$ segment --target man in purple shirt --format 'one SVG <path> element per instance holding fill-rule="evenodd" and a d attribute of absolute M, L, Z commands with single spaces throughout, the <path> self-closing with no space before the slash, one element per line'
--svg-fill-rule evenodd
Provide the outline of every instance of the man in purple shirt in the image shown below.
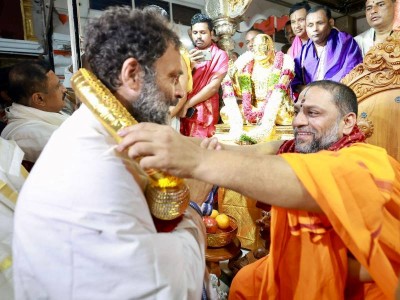
<path fill-rule="evenodd" d="M 357 65 L 362 62 L 362 56 L 358 45 L 351 35 L 333 28 L 333 19 L 331 15 L 331 11 L 326 6 L 316 6 L 308 11 L 306 19 L 306 28 L 309 39 L 307 43 L 303 46 L 300 54 L 295 59 L 295 77 L 291 83 L 292 89 L 299 94 L 308 83 L 319 80 L 332 80 L 338 82 Z"/>

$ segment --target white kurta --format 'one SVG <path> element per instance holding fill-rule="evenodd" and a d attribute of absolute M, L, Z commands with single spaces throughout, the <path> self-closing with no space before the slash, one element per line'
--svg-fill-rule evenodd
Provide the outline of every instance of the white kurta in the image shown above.
<path fill-rule="evenodd" d="M 23 156 L 22 150 L 18 147 L 14 141 L 8 141 L 0 138 L 0 299 L 5 300 L 10 300 L 14 299 L 13 291 L 12 272 L 12 250 L 11 250 L 13 230 L 13 221 L 15 205 L 19 191 L 27 175 L 26 171 L 21 168 L 21 164 Z"/>
<path fill-rule="evenodd" d="M 67 119 L 68 115 L 60 113 L 47 112 L 15 103 L 6 109 L 6 114 L 8 122 L 6 127 L 2 131 L 1 135 L 4 139 L 16 141 L 18 145 L 23 151 L 25 155 L 24 159 L 31 162 L 36 162 L 37 159 L 53 132 Z"/>
<path fill-rule="evenodd" d="M 172 233 L 157 233 L 142 191 L 143 182 L 138 172 L 136 164 L 119 156 L 115 150 L 116 143 L 83 104 L 53 135 L 33 169 L 20 194 L 16 211 L 13 251 L 14 259 L 14 278 L 16 299 L 200 299 L 205 269 L 205 233 L 201 218 L 190 207 L 177 227 Z"/>
<path fill-rule="evenodd" d="M 358 44 L 360 48 L 362 53 L 362 57 L 364 58 L 369 49 L 374 46 L 374 40 L 375 30 L 372 28 L 371 28 L 356 36 L 355 39 Z"/>

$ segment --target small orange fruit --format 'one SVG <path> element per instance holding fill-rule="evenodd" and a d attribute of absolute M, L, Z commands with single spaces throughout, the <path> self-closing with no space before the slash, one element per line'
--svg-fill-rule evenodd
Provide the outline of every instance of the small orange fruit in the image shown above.
<path fill-rule="evenodd" d="M 215 219 L 219 214 L 218 210 L 213 209 L 211 214 L 210 217 Z"/>
<path fill-rule="evenodd" d="M 217 224 L 220 229 L 227 229 L 229 227 L 230 223 L 229 217 L 225 214 L 222 213 L 222 214 L 217 215 L 215 219 L 217 222 Z"/>

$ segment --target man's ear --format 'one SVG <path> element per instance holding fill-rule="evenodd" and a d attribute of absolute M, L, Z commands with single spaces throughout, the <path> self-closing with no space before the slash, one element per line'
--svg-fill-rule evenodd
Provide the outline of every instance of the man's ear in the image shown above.
<path fill-rule="evenodd" d="M 329 25 L 333 28 L 335 25 L 335 21 L 332 17 L 330 20 L 329 18 Z"/>
<path fill-rule="evenodd" d="M 343 132 L 344 135 L 349 135 L 352 131 L 357 122 L 357 117 L 355 113 L 351 112 L 352 113 L 348 113 L 343 119 L 344 123 Z"/>
<path fill-rule="evenodd" d="M 34 92 L 36 93 L 32 94 L 29 105 L 30 106 L 34 108 L 35 108 L 42 110 L 44 106 L 45 108 L 46 103 L 41 93 L 39 92 Z"/>
<path fill-rule="evenodd" d="M 129 58 L 124 61 L 121 71 L 120 79 L 121 79 L 122 86 L 127 87 L 131 90 L 136 92 L 140 92 L 142 81 L 142 69 L 140 65 L 136 59 L 134 58 Z"/>
<path fill-rule="evenodd" d="M 217 37 L 214 29 L 213 28 L 210 32 L 212 40 L 213 39 Z"/>

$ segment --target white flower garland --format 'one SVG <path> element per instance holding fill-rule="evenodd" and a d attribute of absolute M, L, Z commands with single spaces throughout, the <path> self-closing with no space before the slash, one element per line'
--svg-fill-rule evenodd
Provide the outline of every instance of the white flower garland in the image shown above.
<path fill-rule="evenodd" d="M 226 76 L 222 84 L 223 90 L 223 100 L 225 105 L 224 112 L 228 115 L 230 128 L 229 137 L 238 141 L 242 136 L 247 137 L 255 143 L 267 140 L 271 135 L 273 131 L 277 114 L 286 95 L 288 94 L 289 86 L 294 74 L 294 60 L 289 56 L 284 54 L 283 59 L 283 63 L 278 83 L 275 85 L 267 104 L 264 109 L 264 114 L 258 127 L 246 133 L 243 129 L 243 119 L 235 95 L 231 78 L 235 75 L 235 72 L 241 72 L 245 67 L 249 63 L 253 60 L 253 52 L 247 51 L 238 58 Z"/>
<path fill-rule="evenodd" d="M 242 134 L 243 130 L 243 119 L 235 95 L 233 86 L 232 79 L 235 76 L 236 72 L 242 72 L 246 65 L 247 65 L 254 59 L 254 55 L 251 51 L 247 51 L 238 57 L 239 58 L 230 66 L 227 74 L 224 79 L 222 83 L 223 92 L 223 99 L 225 106 L 220 110 L 228 115 L 228 120 L 230 127 L 229 133 L 229 137 L 233 139 L 237 139 Z"/>
<path fill-rule="evenodd" d="M 277 85 L 275 86 L 270 98 L 264 110 L 264 114 L 260 125 L 256 127 L 256 128 L 245 134 L 257 143 L 264 141 L 270 138 L 271 135 L 275 126 L 276 117 L 283 101 L 288 92 L 290 83 L 293 77 L 289 74 L 294 74 L 294 60 L 289 56 L 285 54 L 282 69 L 286 73 L 290 72 L 291 73 L 281 75 Z"/>

